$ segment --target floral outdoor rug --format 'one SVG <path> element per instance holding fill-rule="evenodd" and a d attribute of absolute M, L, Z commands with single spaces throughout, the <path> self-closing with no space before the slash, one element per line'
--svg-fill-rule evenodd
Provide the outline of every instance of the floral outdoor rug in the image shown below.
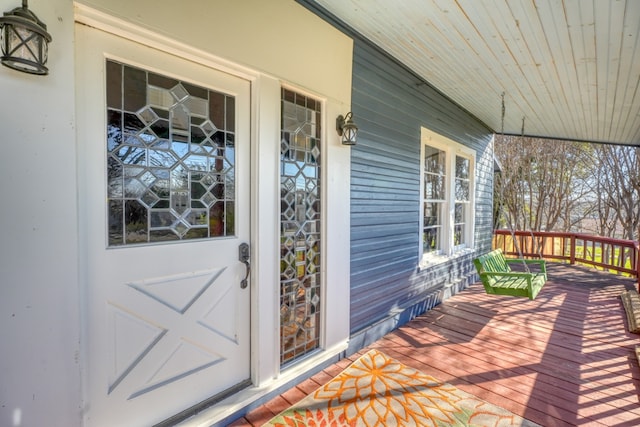
<path fill-rule="evenodd" d="M 472 395 L 405 365 L 377 350 L 371 350 L 353 363 L 335 378 L 299 402 L 273 418 L 264 426 L 380 426 L 469 426 L 532 427 L 538 425 L 508 411 L 479 399 Z"/>

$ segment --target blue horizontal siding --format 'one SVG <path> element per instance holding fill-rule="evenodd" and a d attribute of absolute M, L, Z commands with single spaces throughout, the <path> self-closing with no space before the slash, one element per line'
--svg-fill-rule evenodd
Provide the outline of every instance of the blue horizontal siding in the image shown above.
<path fill-rule="evenodd" d="M 476 216 L 475 231 L 476 247 L 483 250 L 489 246 L 491 234 L 493 158 L 490 143 L 492 132 L 465 111 L 374 47 L 356 37 L 354 43 L 352 110 L 359 129 L 358 144 L 352 148 L 351 169 L 351 332 L 355 333 L 437 294 L 448 284 L 473 275 L 472 256 L 459 258 L 420 271 L 418 267 L 418 254 L 420 238 L 420 141 L 421 127 L 427 128 L 475 150 L 477 154 L 476 173 Z"/>
<path fill-rule="evenodd" d="M 437 90 L 373 45 L 311 0 L 296 0 L 301 4 L 354 39 L 354 54 L 352 90 L 352 110 L 359 129 L 358 144 L 351 149 L 351 324 L 353 351 L 392 328 L 438 303 L 446 293 L 460 288 L 469 277 L 474 277 L 473 253 L 423 269 L 418 269 L 418 253 L 420 237 L 420 182 L 419 165 L 421 127 L 427 128 L 476 151 L 475 226 L 475 252 L 487 252 L 491 246 L 493 177 L 492 131 Z"/>

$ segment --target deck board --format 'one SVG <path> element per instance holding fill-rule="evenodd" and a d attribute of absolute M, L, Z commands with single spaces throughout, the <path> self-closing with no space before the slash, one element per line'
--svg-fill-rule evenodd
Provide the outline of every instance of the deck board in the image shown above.
<path fill-rule="evenodd" d="M 640 345 L 640 335 L 628 333 L 623 309 L 619 296 L 625 289 L 633 289 L 636 285 L 634 280 L 581 267 L 549 263 L 549 281 L 535 300 L 485 294 L 481 284 L 475 284 L 384 337 L 370 346 L 330 367 L 234 422 L 232 426 L 259 426 L 330 379 L 369 349 L 376 348 L 408 365 L 544 426 L 640 426 L 640 369 L 634 353 L 634 345 Z"/>

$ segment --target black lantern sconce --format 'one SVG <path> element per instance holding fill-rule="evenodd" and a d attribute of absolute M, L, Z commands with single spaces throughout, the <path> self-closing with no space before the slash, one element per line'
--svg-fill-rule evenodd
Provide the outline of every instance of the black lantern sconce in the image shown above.
<path fill-rule="evenodd" d="M 342 145 L 356 145 L 357 141 L 357 136 L 358 128 L 352 120 L 353 116 L 352 112 L 348 112 L 345 116 L 339 115 L 336 120 L 336 128 L 338 135 L 342 136 Z"/>
<path fill-rule="evenodd" d="M 48 43 L 52 41 L 52 37 L 46 30 L 46 25 L 37 18 L 35 14 L 28 9 L 27 0 L 22 0 L 22 6 L 14 9 L 10 12 L 5 12 L 4 16 L 0 18 L 0 40 L 2 55 L 0 62 L 4 65 L 13 69 L 31 74 L 44 75 L 48 74 L 48 69 L 45 65 L 48 58 Z"/>

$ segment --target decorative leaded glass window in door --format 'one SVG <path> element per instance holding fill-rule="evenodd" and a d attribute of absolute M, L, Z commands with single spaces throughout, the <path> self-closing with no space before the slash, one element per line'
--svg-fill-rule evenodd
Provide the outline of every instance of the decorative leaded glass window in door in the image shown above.
<path fill-rule="evenodd" d="M 281 176 L 280 193 L 281 197 L 280 270 L 280 360 L 282 364 L 295 360 L 319 347 L 321 290 L 321 199 L 320 195 L 321 169 L 321 102 L 289 90 L 282 89 L 281 157 L 280 162 Z"/>
<path fill-rule="evenodd" d="M 109 60 L 107 64 L 107 181 L 109 246 L 116 246 L 190 239 L 210 238 L 234 235 L 235 193 L 235 99 L 231 96 L 172 78 Z"/>

